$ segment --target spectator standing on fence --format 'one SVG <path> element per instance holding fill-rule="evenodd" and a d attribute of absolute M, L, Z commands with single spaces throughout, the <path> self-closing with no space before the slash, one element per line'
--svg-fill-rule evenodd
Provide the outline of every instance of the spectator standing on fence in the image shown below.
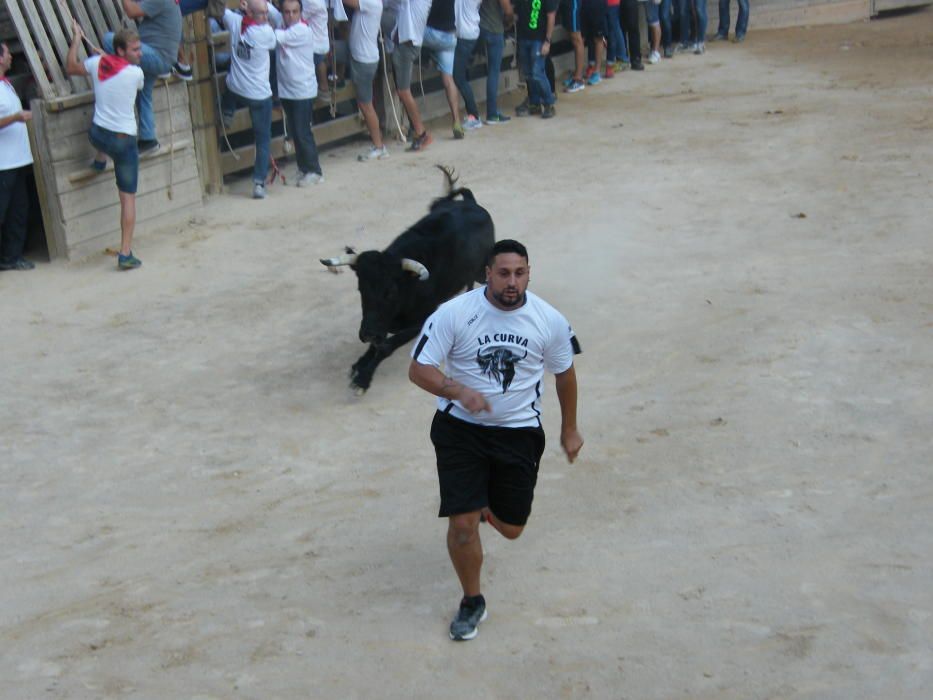
<path fill-rule="evenodd" d="M 345 7 L 354 9 L 349 34 L 349 44 L 351 68 L 351 77 L 355 89 L 357 105 L 364 118 L 371 140 L 371 148 L 357 157 L 360 162 L 383 159 L 389 155 L 383 141 L 379 120 L 373 104 L 374 86 L 379 67 L 379 54 L 378 39 L 383 11 L 383 0 L 343 0 Z"/>
<path fill-rule="evenodd" d="M 455 0 L 454 6 L 456 22 L 456 44 L 453 73 L 453 78 L 460 93 L 463 97 L 467 114 L 463 122 L 463 128 L 467 130 L 474 130 L 482 127 L 483 122 L 479 117 L 479 111 L 469 79 L 468 70 L 480 36 L 480 7 L 482 0 Z"/>
<path fill-rule="evenodd" d="M 182 33 L 182 20 L 181 11 L 176 0 L 122 0 L 123 10 L 128 18 L 139 21 L 138 32 L 142 45 L 142 57 L 139 65 L 145 76 L 144 85 L 137 98 L 137 106 L 139 117 L 138 148 L 140 155 L 159 150 L 152 98 L 156 78 L 167 78 L 172 74 L 173 64 L 177 61 Z M 113 42 L 114 33 L 110 32 L 104 35 L 102 46 L 108 54 L 115 54 Z"/>
<path fill-rule="evenodd" d="M 231 128 L 236 108 L 244 106 L 249 109 L 255 145 L 255 158 L 253 172 L 253 199 L 266 198 L 265 181 L 269 171 L 270 159 L 272 92 L 270 81 L 270 52 L 277 45 L 274 31 L 268 23 L 268 10 L 266 0 L 249 0 L 245 15 L 228 10 L 223 15 L 224 26 L 230 34 L 231 52 L 231 65 L 226 80 L 227 89 L 222 100 L 222 117 L 225 128 Z"/>
<path fill-rule="evenodd" d="M 738 8 L 738 15 L 735 30 L 734 38 L 735 42 L 740 43 L 744 41 L 747 31 L 750 11 L 749 6 L 749 0 L 737 0 Z M 719 0 L 719 21 L 717 33 L 713 39 L 715 41 L 719 40 L 724 41 L 728 39 L 730 23 L 730 0 Z"/>
<path fill-rule="evenodd" d="M 451 115 L 453 135 L 455 139 L 464 139 L 465 132 L 459 118 L 459 95 L 453 76 L 456 47 L 457 46 L 455 0 L 433 0 L 427 19 L 422 46 L 430 52 L 441 74 L 441 78 Z"/>
<path fill-rule="evenodd" d="M 301 0 L 302 7 L 301 14 L 302 19 L 307 23 L 313 36 L 314 56 L 314 67 L 318 89 L 318 96 L 324 98 L 329 97 L 329 89 L 327 79 L 327 55 L 330 50 L 330 42 L 328 30 L 328 10 L 325 0 Z"/>
<path fill-rule="evenodd" d="M 518 116 L 539 115 L 546 120 L 556 115 L 555 106 L 556 98 L 549 83 L 545 69 L 545 59 L 549 55 L 558 4 L 558 0 L 517 0 L 515 4 L 517 34 L 519 58 L 528 89 L 528 98 L 515 109 Z"/>
<path fill-rule="evenodd" d="M 77 22 L 73 21 L 73 35 L 67 58 L 66 70 L 69 75 L 91 77 L 95 101 L 89 140 L 98 152 L 92 167 L 100 171 L 106 166 L 105 155 L 113 160 L 121 210 L 121 243 L 118 259 L 118 268 L 126 270 L 141 267 L 141 261 L 133 255 L 131 247 L 136 218 L 136 199 L 139 165 L 139 153 L 137 141 L 137 126 L 134 110 L 138 92 L 144 88 L 146 77 L 140 66 L 143 51 L 138 32 L 124 28 L 111 37 L 115 54 L 95 55 L 80 63 L 76 55 L 84 34 Z"/>
<path fill-rule="evenodd" d="M 413 138 L 408 150 L 415 151 L 423 150 L 433 142 L 433 138 L 423 124 L 417 104 L 411 91 L 412 74 L 414 63 L 420 60 L 421 48 L 428 16 L 431 6 L 431 0 L 401 0 L 398 6 L 396 27 L 393 35 L 395 46 L 392 58 L 397 93 L 409 118 L 413 133 Z"/>
<path fill-rule="evenodd" d="M 283 0 L 282 7 L 283 28 L 275 30 L 278 95 L 285 115 L 287 131 L 295 148 L 298 173 L 294 183 L 299 187 L 320 183 L 324 181 L 314 137 L 311 131 L 312 113 L 312 103 L 317 94 L 318 87 L 314 67 L 314 53 L 313 36 L 310 28 L 301 18 L 301 0 Z"/>
<path fill-rule="evenodd" d="M 510 0 L 482 0 L 480 7 L 480 29 L 479 42 L 485 46 L 487 62 L 486 101 L 486 124 L 497 125 L 510 121 L 510 117 L 499 112 L 497 99 L 502 60 L 504 52 L 504 37 L 505 27 L 513 21 L 513 10 Z"/>
<path fill-rule="evenodd" d="M 26 238 L 29 206 L 29 197 L 27 189 L 27 169 L 33 162 L 26 123 L 32 119 L 31 111 L 23 110 L 21 100 L 6 76 L 12 64 L 12 54 L 6 43 L 0 43 L 0 270 L 31 270 L 35 265 L 22 256 Z"/>

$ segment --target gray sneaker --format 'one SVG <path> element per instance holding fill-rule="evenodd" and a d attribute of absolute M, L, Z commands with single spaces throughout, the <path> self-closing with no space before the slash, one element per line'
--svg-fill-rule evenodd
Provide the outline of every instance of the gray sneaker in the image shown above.
<path fill-rule="evenodd" d="M 266 189 L 264 183 L 254 183 L 252 194 L 253 199 L 264 199 L 266 196 Z"/>
<path fill-rule="evenodd" d="M 451 623 L 449 635 L 452 640 L 459 641 L 471 640 L 477 636 L 478 630 L 478 624 L 486 619 L 488 615 L 484 598 L 480 594 L 478 602 L 469 602 L 466 598 L 462 599 L 457 615 Z"/>

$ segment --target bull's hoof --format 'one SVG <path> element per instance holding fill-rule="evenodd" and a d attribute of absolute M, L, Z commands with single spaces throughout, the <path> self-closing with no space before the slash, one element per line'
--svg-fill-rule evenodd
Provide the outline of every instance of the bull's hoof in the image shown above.
<path fill-rule="evenodd" d="M 360 385 L 355 381 L 351 381 L 349 386 L 353 391 L 356 396 L 361 396 L 365 394 L 369 387 Z"/>

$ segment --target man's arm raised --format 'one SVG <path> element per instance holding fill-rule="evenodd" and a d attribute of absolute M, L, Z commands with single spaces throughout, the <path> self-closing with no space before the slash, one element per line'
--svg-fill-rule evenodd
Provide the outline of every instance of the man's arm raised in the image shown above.
<path fill-rule="evenodd" d="M 87 76 L 88 74 L 83 64 L 77 57 L 78 48 L 83 37 L 83 32 L 77 21 L 73 19 L 72 27 L 73 35 L 66 61 L 66 71 L 68 75 L 75 76 Z"/>
<path fill-rule="evenodd" d="M 472 413 L 491 410 L 489 403 L 482 394 L 459 383 L 447 376 L 434 366 L 422 364 L 412 359 L 409 369 L 409 379 L 416 385 L 434 395 L 451 400 L 457 400 L 467 410 Z"/>
<path fill-rule="evenodd" d="M 572 364 L 567 370 L 554 376 L 556 389 L 561 411 L 561 432 L 560 441 L 570 463 L 574 462 L 583 444 L 583 438 L 577 428 L 577 383 L 574 368 Z"/>

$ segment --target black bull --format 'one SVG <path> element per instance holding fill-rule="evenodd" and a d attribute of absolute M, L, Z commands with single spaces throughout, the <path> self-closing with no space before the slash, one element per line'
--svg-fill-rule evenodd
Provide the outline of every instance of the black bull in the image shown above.
<path fill-rule="evenodd" d="M 356 272 L 362 307 L 362 319 L 358 337 L 370 346 L 350 369 L 351 385 L 360 393 L 367 391 L 379 363 L 417 335 L 425 321 L 438 306 L 462 290 L 472 288 L 475 282 L 485 282 L 485 259 L 495 240 L 493 222 L 487 210 L 477 204 L 471 190 L 464 188 L 452 189 L 453 181 L 448 173 L 449 194 L 432 202 L 429 213 L 399 236 L 383 251 L 366 251 L 358 254 L 348 248 L 345 255 L 320 261 L 327 266 L 348 265 Z"/>

